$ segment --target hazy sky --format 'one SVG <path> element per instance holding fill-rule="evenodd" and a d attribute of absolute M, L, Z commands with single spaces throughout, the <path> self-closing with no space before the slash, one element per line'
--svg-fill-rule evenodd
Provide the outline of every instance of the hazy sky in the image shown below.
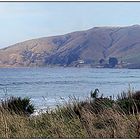
<path fill-rule="evenodd" d="M 1 32 L 0 39 L 0 48 L 19 42 L 30 39 L 35 38 L 43 37 L 47 36 L 64 34 L 69 32 L 88 29 L 96 26 L 123 26 L 136 24 L 140 24 L 140 2 L 83 2 L 10 2 L 0 2 L 0 34 Z"/>

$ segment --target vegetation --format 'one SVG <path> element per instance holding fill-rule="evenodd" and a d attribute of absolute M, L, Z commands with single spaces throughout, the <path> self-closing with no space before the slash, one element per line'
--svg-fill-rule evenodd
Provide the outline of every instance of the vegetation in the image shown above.
<path fill-rule="evenodd" d="M 24 108 L 21 103 L 26 102 L 22 99 L 18 98 L 13 98 L 6 101 L 6 105 L 9 103 L 13 105 L 7 108 L 9 110 L 5 109 L 5 101 L 0 109 L 0 138 L 140 138 L 140 107 L 139 103 L 140 99 L 140 92 L 132 92 L 128 91 L 128 93 L 123 93 L 115 100 L 110 97 L 103 97 L 103 95 L 100 96 L 96 94 L 98 90 L 96 88 L 95 92 L 91 91 L 91 98 L 84 101 L 79 101 L 75 99 L 71 99 L 71 102 L 67 102 L 62 106 L 58 106 L 54 109 L 45 111 L 47 112 L 36 116 L 30 116 L 21 114 L 14 110 L 13 102 L 17 101 L 16 105 L 21 105 L 21 110 L 28 111 Z M 11 114 L 11 110 L 13 111 Z M 29 101 L 28 104 L 29 106 Z"/>
<path fill-rule="evenodd" d="M 111 68 L 115 67 L 118 63 L 118 62 L 117 58 L 113 57 L 110 57 L 109 60 L 109 65 Z"/>
<path fill-rule="evenodd" d="M 113 68 L 117 66 L 119 62 L 117 58 L 115 57 L 109 57 L 109 59 L 105 61 L 104 59 L 100 59 L 99 61 L 99 65 L 105 68 Z"/>
<path fill-rule="evenodd" d="M 101 65 L 105 63 L 105 60 L 104 59 L 100 59 L 99 62 Z"/>
<path fill-rule="evenodd" d="M 140 113 L 140 91 L 134 92 L 130 92 L 130 91 L 127 93 L 124 92 L 120 95 L 122 96 L 118 96 L 117 103 L 123 111 L 127 114 L 136 114 Z"/>
<path fill-rule="evenodd" d="M 12 113 L 15 112 L 13 113 L 20 114 L 29 115 L 33 113 L 35 109 L 33 105 L 30 103 L 30 99 L 29 98 L 25 98 L 21 99 L 20 97 L 12 97 L 4 101 L 1 101 L 1 107 L 5 109 L 6 110 L 7 110 Z"/>

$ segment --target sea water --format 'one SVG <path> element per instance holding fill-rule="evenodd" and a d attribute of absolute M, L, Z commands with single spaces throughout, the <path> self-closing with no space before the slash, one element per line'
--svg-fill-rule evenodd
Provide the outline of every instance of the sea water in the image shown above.
<path fill-rule="evenodd" d="M 97 87 L 99 90 L 99 96 L 103 94 L 105 96 L 115 96 L 119 94 L 123 91 L 127 91 L 130 87 L 134 90 L 140 90 L 140 69 L 106 69 L 84 68 L 73 68 L 69 67 L 65 68 L 61 67 L 54 67 L 52 68 L 0 68 L 0 98 L 3 99 L 11 96 L 22 97 L 29 97 L 37 109 L 41 109 L 57 105 L 62 103 L 68 100 L 73 97 L 75 97 L 78 99 L 85 99 L 90 97 L 90 91 L 92 90 L 94 91 Z"/>

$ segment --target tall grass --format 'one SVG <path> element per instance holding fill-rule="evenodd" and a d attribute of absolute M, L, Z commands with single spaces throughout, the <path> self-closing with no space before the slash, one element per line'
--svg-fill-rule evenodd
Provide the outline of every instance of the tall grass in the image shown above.
<path fill-rule="evenodd" d="M 10 97 L 3 101 L 2 99 L 1 103 L 2 104 L 0 104 L 3 109 L 7 110 L 12 113 L 15 112 L 17 114 L 24 114 L 29 115 L 33 113 L 35 109 L 33 105 L 31 103 L 30 98 L 26 97 L 22 99 L 21 97 Z"/>
<path fill-rule="evenodd" d="M 66 104 L 62 106 L 58 106 L 53 110 L 49 110 L 37 116 L 31 116 L 20 114 L 16 112 L 12 113 L 4 108 L 0 108 L 0 138 L 140 138 L 140 120 L 139 107 L 137 103 L 133 102 L 135 106 L 137 106 L 137 112 L 132 113 L 129 109 L 128 112 L 123 108 L 124 104 L 123 100 L 129 100 L 129 98 L 134 100 L 139 100 L 139 92 L 134 92 L 136 93 L 131 94 L 131 98 L 128 94 L 121 96 L 115 101 L 109 98 L 98 97 L 94 100 L 88 99 L 90 100 L 80 101 L 71 99 L 71 102 L 66 102 Z M 121 100 L 123 102 L 120 104 Z"/>

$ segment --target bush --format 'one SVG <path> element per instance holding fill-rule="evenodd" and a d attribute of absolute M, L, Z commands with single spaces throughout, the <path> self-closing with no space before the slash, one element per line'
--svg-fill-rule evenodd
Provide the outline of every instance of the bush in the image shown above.
<path fill-rule="evenodd" d="M 90 93 L 91 100 L 90 103 L 91 108 L 92 106 L 92 111 L 95 113 L 99 113 L 100 112 L 106 108 L 112 107 L 115 102 L 116 101 L 112 100 L 112 97 L 108 98 L 109 97 L 103 97 L 103 93 L 100 97 L 98 97 L 99 89 L 95 89 L 94 93 L 92 90 Z"/>
<path fill-rule="evenodd" d="M 117 103 L 123 111 L 127 114 L 133 114 L 131 113 L 136 114 L 140 112 L 140 91 L 136 91 L 138 92 L 133 92 L 135 93 L 131 92 L 121 94 L 121 97 L 118 97 L 117 102 L 116 100 Z"/>
<path fill-rule="evenodd" d="M 34 107 L 30 102 L 30 98 L 25 98 L 21 99 L 20 97 L 10 97 L 10 98 L 6 100 L 1 102 L 1 104 L 2 108 L 6 109 L 10 112 L 13 112 L 17 114 L 24 114 L 29 115 L 33 113 L 35 109 Z"/>
<path fill-rule="evenodd" d="M 101 98 L 96 98 L 95 100 L 90 102 L 90 103 L 92 107 L 93 112 L 97 114 L 98 113 L 102 112 L 103 110 L 108 108 L 112 108 L 112 107 L 115 102 L 115 101 L 108 98 L 102 97 L 103 98 L 99 97 Z"/>
<path fill-rule="evenodd" d="M 109 60 L 109 65 L 111 68 L 115 67 L 118 63 L 118 62 L 117 58 L 113 57 L 110 57 Z"/>

